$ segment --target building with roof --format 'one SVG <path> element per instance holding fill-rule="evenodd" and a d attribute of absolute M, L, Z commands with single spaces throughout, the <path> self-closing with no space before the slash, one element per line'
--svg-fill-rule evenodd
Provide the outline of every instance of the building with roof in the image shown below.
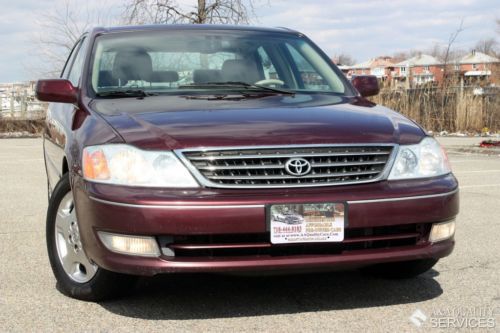
<path fill-rule="evenodd" d="M 409 84 L 416 85 L 424 84 L 430 82 L 441 82 L 443 78 L 443 64 L 436 58 L 432 56 L 424 54 L 420 54 L 416 56 L 398 63 L 394 65 L 394 79 L 401 81 L 405 81 Z"/>
<path fill-rule="evenodd" d="M 394 71 L 394 64 L 391 57 L 377 57 L 361 63 L 349 67 L 348 76 L 357 75 L 374 75 L 379 79 L 384 81 L 387 80 L 391 80 L 393 69 Z"/>
<path fill-rule="evenodd" d="M 389 57 L 379 57 L 351 66 L 338 66 L 342 71 L 349 78 L 356 75 L 375 75 L 379 80 L 384 81 L 395 87 L 412 87 L 428 83 L 439 84 L 443 81 L 445 75 L 465 85 L 484 84 L 500 84 L 500 59 L 494 57 L 477 51 L 473 51 L 456 62 L 449 62 L 445 69 L 445 64 L 435 57 L 425 54 L 421 54 L 397 63 L 393 63 L 393 59 Z"/>
<path fill-rule="evenodd" d="M 35 95 L 35 91 L 36 81 L 30 81 L 28 82 L 4 83 L 0 83 L 0 119 L 5 118 L 27 118 L 40 117 L 44 116 L 47 104 L 36 100 Z"/>
<path fill-rule="evenodd" d="M 455 66 L 455 70 L 460 72 L 460 75 L 464 77 L 465 81 L 469 82 L 480 80 L 490 80 L 493 73 L 498 72 L 500 65 L 500 59 L 494 57 L 474 50 L 459 60 L 459 61 Z"/>

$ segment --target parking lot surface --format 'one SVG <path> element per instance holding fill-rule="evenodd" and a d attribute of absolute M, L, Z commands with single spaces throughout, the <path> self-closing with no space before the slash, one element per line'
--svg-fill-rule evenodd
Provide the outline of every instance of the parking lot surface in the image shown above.
<path fill-rule="evenodd" d="M 469 319 L 479 317 L 495 324 L 490 331 L 500 331 L 500 156 L 466 153 L 456 150 L 456 147 L 478 143 L 480 139 L 444 138 L 442 142 L 449 148 L 449 155 L 455 173 L 460 182 L 461 212 L 457 220 L 456 247 L 452 255 L 440 261 L 433 270 L 415 279 L 400 281 L 385 280 L 365 277 L 357 272 L 338 272 L 317 274 L 253 277 L 215 275 L 173 275 L 142 279 L 137 287 L 121 299 L 97 304 L 74 300 L 64 296 L 57 291 L 46 253 L 45 242 L 45 216 L 47 205 L 46 182 L 43 160 L 41 139 L 0 139 L 0 282 L 0 331 L 77 332 L 146 331 L 150 332 L 189 331 L 259 331 L 290 332 L 331 331 L 344 332 L 355 331 L 378 332 L 433 330 L 435 316 L 444 315 L 461 320 L 449 322 L 440 329 L 447 332 L 449 327 L 474 329 L 475 322 Z M 482 309 L 484 313 L 471 313 Z"/>

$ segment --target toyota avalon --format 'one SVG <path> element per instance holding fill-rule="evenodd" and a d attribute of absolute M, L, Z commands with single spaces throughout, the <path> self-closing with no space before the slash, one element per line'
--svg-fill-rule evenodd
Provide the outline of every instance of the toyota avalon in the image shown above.
<path fill-rule="evenodd" d="M 37 99 L 49 102 L 44 135 L 44 153 L 48 182 L 49 205 L 46 222 L 48 256 L 60 290 L 71 297 L 94 301 L 113 297 L 132 285 L 134 277 L 179 272 L 274 272 L 330 270 L 359 268 L 371 273 L 392 278 L 411 278 L 427 271 L 441 258 L 450 254 L 454 246 L 455 217 L 459 207 L 458 185 L 442 147 L 416 123 L 394 111 L 373 103 L 365 98 L 379 93 L 375 76 L 356 76 L 350 82 L 317 46 L 300 32 L 282 28 L 263 28 L 208 25 L 165 25 L 132 27 L 96 28 L 81 36 L 71 52 L 59 78 L 37 81 Z M 298 223 L 284 222 L 274 216 L 293 216 Z"/>

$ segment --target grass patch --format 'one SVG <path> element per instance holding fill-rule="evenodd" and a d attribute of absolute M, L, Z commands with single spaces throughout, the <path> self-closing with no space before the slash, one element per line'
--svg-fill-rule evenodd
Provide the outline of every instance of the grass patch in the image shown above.
<path fill-rule="evenodd" d="M 2 119 L 0 119 L 0 134 L 13 133 L 25 133 L 29 136 L 41 136 L 45 125 L 45 121 L 43 119 L 31 120 Z"/>

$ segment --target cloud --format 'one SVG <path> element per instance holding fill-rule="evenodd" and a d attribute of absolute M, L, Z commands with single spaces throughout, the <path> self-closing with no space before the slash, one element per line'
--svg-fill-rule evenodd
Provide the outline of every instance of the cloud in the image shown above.
<path fill-rule="evenodd" d="M 16 0 L 2 4 L 2 9 L 0 13 L 0 82 L 11 82 L 37 79 L 37 74 L 32 70 L 35 68 L 44 67 L 40 65 L 41 60 L 39 56 L 40 51 L 35 43 L 37 37 L 37 33 L 44 33 L 42 30 L 43 22 L 43 14 L 48 14 L 53 13 L 57 10 L 64 10 L 64 1 L 69 1 L 77 5 L 75 9 L 77 12 L 76 16 L 81 19 L 86 19 L 90 12 L 92 15 L 92 10 L 99 8 L 103 9 L 107 6 L 112 6 L 116 7 L 121 6 L 123 2 L 120 0 L 91 0 L 84 2 L 74 0 Z M 51 38 L 45 33 L 45 37 Z M 102 13 L 108 13 L 106 10 Z"/>
<path fill-rule="evenodd" d="M 461 33 L 456 43 L 456 47 L 471 48 L 478 39 L 495 36 L 495 13 L 498 13 L 498 2 L 493 0 L 485 1 L 461 0 L 416 0 L 412 1 L 400 0 L 385 1 L 371 0 L 345 1 L 328 1 L 278 0 L 271 2 L 271 6 L 259 9 L 259 22 L 265 25 L 290 27 L 306 34 L 330 55 L 348 53 L 360 62 L 379 55 L 390 54 L 396 51 L 430 47 L 434 44 L 446 44 L 451 33 L 455 31 L 463 17 L 465 30 Z"/>
<path fill-rule="evenodd" d="M 497 36 L 495 21 L 498 15 L 498 0 L 356 0 L 352 1 L 326 0 L 256 0 L 257 25 L 272 26 L 283 26 L 298 30 L 306 34 L 331 56 L 342 53 L 347 53 L 360 62 L 379 55 L 391 54 L 397 51 L 430 47 L 434 44 L 446 44 L 451 33 L 456 29 L 463 17 L 465 30 L 461 33 L 456 43 L 457 48 L 470 48 L 480 39 Z M 0 82 L 35 79 L 36 75 L 27 69 L 27 64 L 36 63 L 38 59 L 31 44 L 33 33 L 40 29 L 36 19 L 42 11 L 60 8 L 63 0 L 16 0 L 3 3 L 0 13 Z M 114 13 L 119 13 L 123 6 L 124 0 L 88 0 L 84 2 L 92 9 L 105 5 L 113 7 Z M 195 4 L 195 0 L 178 0 L 183 8 L 189 8 Z"/>

